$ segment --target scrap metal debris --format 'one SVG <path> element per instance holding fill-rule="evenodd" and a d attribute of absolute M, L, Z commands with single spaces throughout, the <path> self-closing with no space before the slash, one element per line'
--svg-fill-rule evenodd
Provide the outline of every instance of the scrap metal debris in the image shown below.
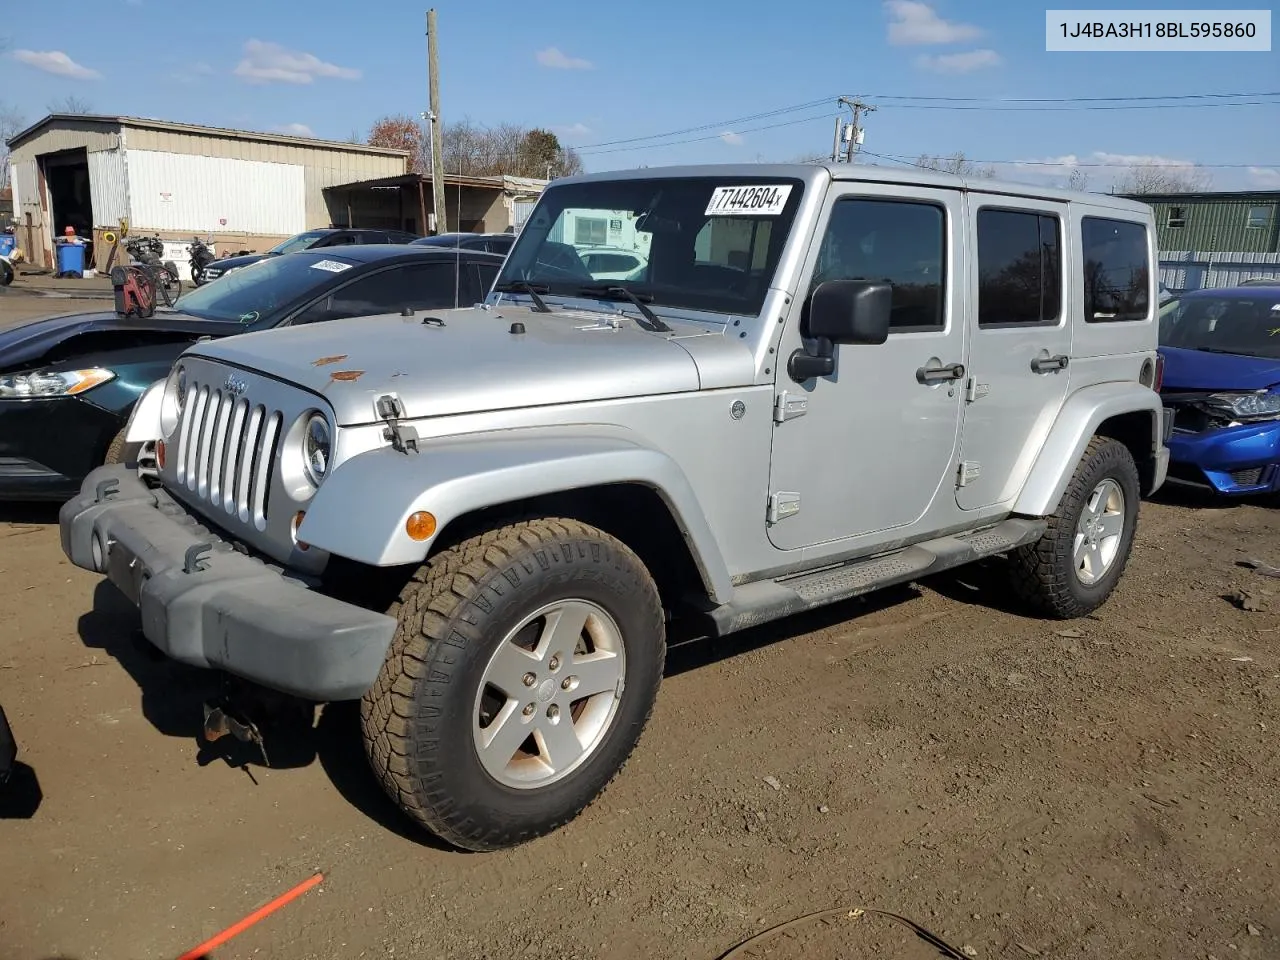
<path fill-rule="evenodd" d="M 339 362 L 347 358 L 348 355 L 339 355 L 323 357 L 313 361 L 313 365 L 317 367 L 331 364 Z"/>
<path fill-rule="evenodd" d="M 359 379 L 364 374 L 364 370 L 344 370 L 342 371 L 335 371 L 331 376 L 331 381 L 346 382 L 353 382 Z"/>

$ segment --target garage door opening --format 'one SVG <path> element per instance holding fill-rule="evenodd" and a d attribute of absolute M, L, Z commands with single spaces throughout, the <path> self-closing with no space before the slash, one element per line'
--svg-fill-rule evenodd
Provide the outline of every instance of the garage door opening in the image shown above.
<path fill-rule="evenodd" d="M 94 221 L 92 208 L 87 150 L 75 149 L 46 155 L 42 160 L 50 203 L 50 226 L 54 241 L 62 236 L 67 226 L 72 226 L 86 244 L 86 264 L 93 264 L 92 242 Z"/>

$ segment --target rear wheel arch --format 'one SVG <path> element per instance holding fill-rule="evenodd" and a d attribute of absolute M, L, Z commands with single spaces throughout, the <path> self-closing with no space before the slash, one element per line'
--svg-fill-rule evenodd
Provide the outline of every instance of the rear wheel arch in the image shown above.
<path fill-rule="evenodd" d="M 1160 435 L 1159 414 L 1148 409 L 1115 415 L 1101 422 L 1093 435 L 1118 441 L 1128 449 L 1138 469 L 1142 492 L 1144 496 L 1150 493 L 1155 484 L 1157 463 L 1156 448 Z"/>

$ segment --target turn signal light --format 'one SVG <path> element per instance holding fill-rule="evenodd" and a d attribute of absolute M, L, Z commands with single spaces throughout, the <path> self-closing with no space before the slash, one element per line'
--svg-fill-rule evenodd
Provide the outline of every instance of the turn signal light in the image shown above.
<path fill-rule="evenodd" d="M 163 440 L 156 441 L 155 451 L 157 466 L 161 469 L 165 468 L 166 446 Z"/>
<path fill-rule="evenodd" d="M 412 540 L 420 542 L 428 539 L 436 533 L 437 525 L 436 519 L 430 512 L 419 511 L 410 515 L 406 521 L 406 532 Z"/>
<path fill-rule="evenodd" d="M 309 550 L 309 544 L 298 539 L 298 531 L 305 517 L 305 511 L 298 511 L 293 518 L 291 526 L 291 530 L 293 538 L 299 550 L 304 551 Z"/>

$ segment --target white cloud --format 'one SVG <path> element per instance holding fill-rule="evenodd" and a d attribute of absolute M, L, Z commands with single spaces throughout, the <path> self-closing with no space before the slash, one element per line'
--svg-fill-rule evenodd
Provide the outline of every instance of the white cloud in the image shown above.
<path fill-rule="evenodd" d="M 884 10 L 889 17 L 888 38 L 890 43 L 896 45 L 918 45 L 955 43 L 975 39 L 983 32 L 974 25 L 944 21 L 930 5 L 918 0 L 884 0 Z"/>
<path fill-rule="evenodd" d="M 719 139 L 729 146 L 741 146 L 746 141 L 742 135 L 732 131 L 727 131 L 719 135 Z"/>
<path fill-rule="evenodd" d="M 1250 177 L 1256 185 L 1269 189 L 1280 189 L 1280 169 L 1275 168 L 1249 167 L 1248 172 Z"/>
<path fill-rule="evenodd" d="M 1155 155 L 1143 155 L 1117 154 L 1104 151 L 1095 151 L 1090 155 L 1094 162 L 1110 165 L 1122 166 L 1163 167 L 1174 169 L 1193 169 L 1196 165 L 1194 161 Z"/>
<path fill-rule="evenodd" d="M 310 84 L 317 78 L 328 78 L 358 80 L 362 75 L 360 70 L 343 67 L 323 61 L 312 54 L 288 49 L 277 43 L 250 39 L 244 45 L 244 57 L 234 69 L 234 74 L 251 83 L 273 83 Z"/>
<path fill-rule="evenodd" d="M 314 132 L 310 127 L 305 124 L 299 123 L 292 123 L 274 128 L 277 132 L 293 136 L 304 137 L 310 138 L 315 136 Z"/>
<path fill-rule="evenodd" d="M 20 62 L 50 74 L 83 80 L 98 79 L 102 75 L 97 71 L 86 67 L 74 61 L 63 51 L 36 51 L 20 49 L 13 52 L 13 57 Z"/>
<path fill-rule="evenodd" d="M 591 133 L 591 128 L 581 122 L 576 122 L 570 125 L 560 125 L 553 127 L 553 131 L 559 136 L 572 139 L 585 137 Z"/>
<path fill-rule="evenodd" d="M 592 69 L 594 65 L 586 59 L 568 56 L 556 47 L 550 47 L 539 51 L 535 54 L 537 62 L 543 66 L 555 69 L 582 70 Z"/>
<path fill-rule="evenodd" d="M 951 74 L 961 74 L 998 66 L 1002 63 L 1002 58 L 992 49 L 980 49 L 961 53 L 936 55 L 922 55 L 915 60 L 918 67 L 940 73 Z"/>

